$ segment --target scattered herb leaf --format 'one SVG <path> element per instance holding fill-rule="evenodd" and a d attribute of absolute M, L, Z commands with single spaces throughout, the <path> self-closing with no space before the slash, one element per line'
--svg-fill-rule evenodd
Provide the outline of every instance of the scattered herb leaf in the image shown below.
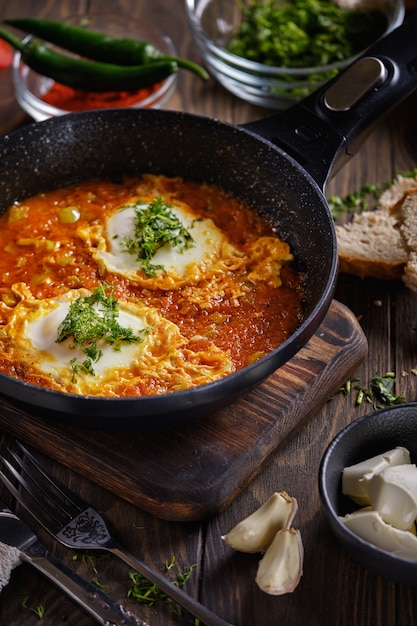
<path fill-rule="evenodd" d="M 372 184 L 364 184 L 361 188 L 342 197 L 334 195 L 328 198 L 328 203 L 333 219 L 337 221 L 343 213 L 359 213 L 377 208 L 379 199 L 382 195 L 383 191 L 392 185 L 394 181 L 392 180 L 381 185 L 376 183 Z M 417 178 L 417 168 L 400 172 L 396 175 L 406 178 Z"/>
<path fill-rule="evenodd" d="M 146 604 L 151 607 L 158 603 L 169 606 L 174 614 L 180 615 L 181 611 L 165 593 L 160 591 L 156 584 L 151 582 L 138 572 L 130 572 L 129 577 L 132 584 L 127 595 L 141 604 Z M 183 571 L 179 570 L 172 581 L 172 584 L 182 587 L 189 579 L 196 566 L 195 564 Z M 167 572 L 173 569 L 178 569 L 178 564 L 174 555 L 171 560 L 165 562 L 165 569 Z"/>
<path fill-rule="evenodd" d="M 29 597 L 27 596 L 26 595 L 22 602 L 22 607 L 26 610 L 33 612 L 38 618 L 38 619 L 42 620 L 45 615 L 45 607 L 41 604 L 39 604 L 35 607 L 30 606 L 29 603 Z"/>
<path fill-rule="evenodd" d="M 332 196 L 328 199 L 328 203 L 333 219 L 336 220 L 344 213 L 360 213 L 364 211 L 371 210 L 375 208 L 384 188 L 377 184 L 365 184 L 363 187 L 356 191 L 348 194 L 343 198 L 338 196 Z"/>
<path fill-rule="evenodd" d="M 361 383 L 359 378 L 354 378 L 349 380 L 338 390 L 345 395 L 351 393 L 353 389 L 358 392 L 356 397 L 355 404 L 360 405 L 365 401 L 371 403 L 374 409 L 378 409 L 387 406 L 392 406 L 404 403 L 406 398 L 395 393 L 396 378 L 394 372 L 386 372 L 383 377 L 377 373 L 372 378 L 369 389 Z"/>
<path fill-rule="evenodd" d="M 193 239 L 191 235 L 171 209 L 170 205 L 166 203 L 159 197 L 148 204 L 140 201 L 135 204 L 135 228 L 133 237 L 126 236 L 123 240 L 123 244 L 129 254 L 136 254 L 143 270 L 148 276 L 154 276 L 157 269 L 165 269 L 160 265 L 153 265 L 150 261 L 160 248 L 167 244 L 177 248 L 182 252 L 193 245 Z"/>
<path fill-rule="evenodd" d="M 96 587 L 105 593 L 108 593 L 109 587 L 103 584 L 99 581 L 97 577 L 93 577 L 91 581 Z"/>
<path fill-rule="evenodd" d="M 72 556 L 72 560 L 75 561 L 81 560 L 82 565 L 87 569 L 91 568 L 94 574 L 97 575 L 99 574 L 98 566 L 97 565 L 97 561 L 109 560 L 110 556 L 109 554 L 99 554 L 101 555 L 94 554 L 90 554 L 88 551 L 80 555 L 76 553 Z"/>
<path fill-rule="evenodd" d="M 70 304 L 69 312 L 58 327 L 56 343 L 60 343 L 72 337 L 73 343 L 69 344 L 70 349 L 80 348 L 87 358 L 80 364 L 75 357 L 70 362 L 73 372 L 73 382 L 75 382 L 76 374 L 80 371 L 94 375 L 93 363 L 97 362 L 102 357 L 102 352 L 97 342 L 101 340 L 112 345 L 114 350 L 120 350 L 123 343 L 143 342 L 143 335 L 147 333 L 150 329 L 144 329 L 135 334 L 131 328 L 124 328 L 118 323 L 119 305 L 114 295 L 114 286 L 105 284 L 98 287 L 88 296 L 78 298 Z"/>
<path fill-rule="evenodd" d="M 395 394 L 395 389 L 396 379 L 394 373 L 388 372 L 383 376 L 376 374 L 371 381 L 371 389 L 376 400 L 383 405 L 390 406 L 405 403 L 405 397 Z"/>

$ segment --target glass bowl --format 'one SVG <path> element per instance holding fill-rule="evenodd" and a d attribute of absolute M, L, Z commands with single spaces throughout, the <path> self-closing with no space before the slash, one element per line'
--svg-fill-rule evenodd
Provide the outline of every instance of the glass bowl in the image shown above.
<path fill-rule="evenodd" d="M 86 26 L 88 29 L 101 31 L 117 37 L 123 37 L 147 41 L 165 55 L 170 56 L 178 56 L 172 41 L 156 27 L 152 24 L 125 16 L 108 13 L 94 13 L 85 15 L 74 16 L 66 19 L 68 23 Z M 46 95 L 52 88 L 54 81 L 33 71 L 22 61 L 20 53 L 16 52 L 13 61 L 13 80 L 16 98 L 22 109 L 36 121 L 42 121 L 48 118 L 66 114 L 74 110 L 73 108 L 60 108 L 43 100 Z M 129 105 L 124 99 L 117 100 L 117 92 L 106 92 L 107 98 L 106 102 L 100 97 L 100 105 L 93 99 L 80 110 L 96 108 L 122 107 L 135 108 L 161 108 L 169 99 L 175 90 L 177 79 L 176 74 L 172 74 L 165 80 L 154 87 L 153 91 L 144 90 L 143 94 L 135 94 L 136 97 L 129 93 Z"/>
<path fill-rule="evenodd" d="M 225 88 L 238 97 L 253 104 L 274 109 L 283 109 L 305 97 L 335 75 L 340 70 L 352 63 L 359 54 L 333 64 L 322 66 L 291 69 L 280 67 L 275 67 L 252 61 L 228 52 L 227 47 L 242 19 L 241 5 L 249 6 L 250 0 L 239 2 L 235 0 L 185 0 L 186 11 L 194 39 L 202 55 L 208 70 Z M 377 7 L 386 15 L 387 26 L 384 35 L 402 23 L 405 11 L 403 0 L 371 0 L 373 9 Z"/>

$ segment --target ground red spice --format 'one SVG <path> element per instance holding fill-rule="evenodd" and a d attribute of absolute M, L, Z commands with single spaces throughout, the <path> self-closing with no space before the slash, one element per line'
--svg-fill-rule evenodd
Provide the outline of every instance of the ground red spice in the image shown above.
<path fill-rule="evenodd" d="M 12 62 L 13 58 L 13 51 L 11 47 L 8 43 L 3 40 L 0 40 L 0 71 L 10 66 Z"/>
<path fill-rule="evenodd" d="M 60 109 L 73 112 L 103 108 L 128 107 L 143 101 L 160 88 L 160 83 L 146 88 L 135 91 L 100 92 L 88 92 L 77 90 L 55 82 L 50 90 L 42 97 L 43 101 Z"/>

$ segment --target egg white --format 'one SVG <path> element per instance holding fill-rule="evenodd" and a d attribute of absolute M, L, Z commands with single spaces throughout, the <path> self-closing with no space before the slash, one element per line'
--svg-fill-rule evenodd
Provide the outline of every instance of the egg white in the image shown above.
<path fill-rule="evenodd" d="M 61 343 L 56 343 L 58 327 L 69 311 L 71 298 L 62 298 L 57 303 L 49 301 L 42 304 L 35 315 L 26 322 L 24 337 L 31 342 L 33 349 L 39 353 L 39 366 L 42 370 L 58 379 L 65 378 L 68 368 L 68 361 L 74 358 L 81 364 L 86 357 L 81 348 L 73 347 L 73 338 L 68 338 Z M 121 350 L 116 350 L 109 344 L 102 340 L 96 343 L 102 352 L 100 359 L 94 363 L 95 378 L 102 379 L 110 369 L 119 368 L 127 368 L 135 359 L 140 358 L 141 342 L 137 342 L 122 344 Z M 117 322 L 124 328 L 129 328 L 138 335 L 147 328 L 144 316 L 133 312 L 134 307 L 130 303 L 121 304 Z M 146 335 L 142 335 L 143 340 L 146 340 Z"/>
<path fill-rule="evenodd" d="M 160 248 L 151 259 L 152 265 L 159 265 L 164 268 L 157 270 L 155 277 L 145 274 L 135 254 L 130 254 L 122 243 L 126 237 L 131 237 L 135 229 L 135 212 L 134 201 L 116 209 L 111 214 L 107 215 L 104 224 L 80 228 L 77 234 L 87 242 L 93 256 L 104 272 L 116 273 L 139 285 L 150 288 L 175 289 L 186 284 L 191 284 L 213 275 L 221 270 L 234 269 L 243 263 L 242 253 L 231 244 L 210 218 L 203 219 L 194 213 L 190 207 L 184 203 L 176 201 L 175 205 L 170 205 L 170 209 L 194 238 L 190 246 L 184 250 L 167 244 Z M 143 203 L 143 209 L 150 205 Z"/>
<path fill-rule="evenodd" d="M 103 354 L 99 360 L 93 363 L 94 375 L 79 370 L 75 377 L 70 361 L 75 358 L 80 365 L 87 357 L 80 349 L 74 348 L 72 338 L 56 344 L 59 325 L 67 315 L 71 303 L 80 296 L 84 297 L 90 293 L 84 289 L 72 290 L 59 297 L 40 300 L 33 299 L 24 288 L 20 293 L 22 299 L 13 310 L 3 332 L 11 341 L 9 358 L 18 363 L 24 363 L 32 375 L 52 379 L 54 388 L 75 394 L 109 396 L 130 395 L 129 389 L 135 389 L 135 381 L 148 376 L 156 381 L 157 393 L 188 388 L 213 381 L 232 371 L 232 365 L 228 354 L 208 342 L 206 349 L 195 352 L 186 337 L 182 335 L 176 325 L 163 317 L 154 309 L 135 302 L 120 300 L 118 321 L 121 326 L 132 329 L 135 334 L 146 329 L 142 342 L 121 344 L 120 350 L 115 350 L 113 346 L 103 341 L 97 343 Z"/>

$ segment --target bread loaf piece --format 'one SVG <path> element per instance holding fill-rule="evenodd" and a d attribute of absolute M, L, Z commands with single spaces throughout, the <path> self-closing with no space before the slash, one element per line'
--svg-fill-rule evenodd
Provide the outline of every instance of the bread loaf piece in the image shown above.
<path fill-rule="evenodd" d="M 400 231 L 405 242 L 408 252 L 408 259 L 404 269 L 403 279 L 406 286 L 412 290 L 417 292 L 417 188 L 405 192 L 403 197 L 399 203 L 398 209 L 400 213 L 400 218 L 401 222 Z"/>
<path fill-rule="evenodd" d="M 401 279 L 408 259 L 408 251 L 404 244 L 398 225 L 397 218 L 384 209 L 373 211 L 367 211 L 355 216 L 352 221 L 342 226 L 335 225 L 338 245 L 339 263 L 339 271 L 356 275 L 362 278 L 369 277 L 390 280 Z"/>
<path fill-rule="evenodd" d="M 391 184 L 385 190 L 380 197 L 378 203 L 378 207 L 390 211 L 395 211 L 397 205 L 401 200 L 406 192 L 417 187 L 417 178 L 405 177 L 401 175 L 398 175 Z"/>
<path fill-rule="evenodd" d="M 351 221 L 343 225 L 336 225 L 340 272 L 349 273 L 363 278 L 370 277 L 387 280 L 403 279 L 406 285 L 417 292 L 417 179 L 399 175 L 381 196 L 376 209 L 356 214 Z"/>

